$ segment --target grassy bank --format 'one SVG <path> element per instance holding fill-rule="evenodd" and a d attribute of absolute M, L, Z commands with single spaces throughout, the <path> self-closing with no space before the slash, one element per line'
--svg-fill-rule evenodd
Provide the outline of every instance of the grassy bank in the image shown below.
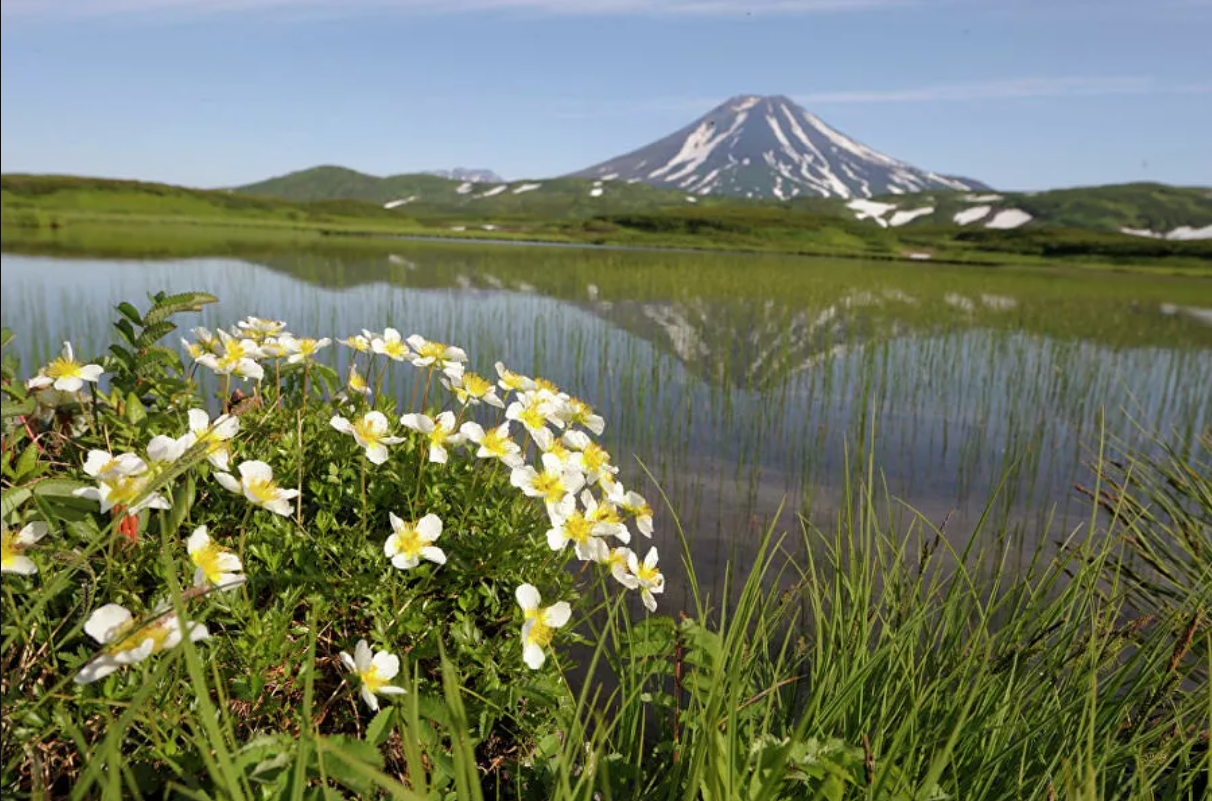
<path fill-rule="evenodd" d="M 990 266 L 1006 264 L 1065 265 L 1098 269 L 1127 269 L 1199 274 L 1212 272 L 1212 245 L 1205 241 L 1170 241 L 1067 228 L 1035 228 L 1011 231 L 969 230 L 953 226 L 888 229 L 855 220 L 798 208 L 724 202 L 701 208 L 646 208 L 571 218 L 510 208 L 495 213 L 410 206 L 394 209 L 355 200 L 330 200 L 301 203 L 224 191 L 196 190 L 158 184 L 65 177 L 11 175 L 0 178 L 0 222 L 9 235 L 18 230 L 59 230 L 80 225 L 119 224 L 143 227 L 174 225 L 239 227 L 268 232 L 316 232 L 334 235 L 402 235 L 790 254 L 893 260 L 921 260 Z"/>
<path fill-rule="evenodd" d="M 33 370 L 5 364 L 3 487 L 5 534 L 2 787 L 13 797 L 451 798 L 620 799 L 899 799 L 1202 798 L 1207 788 L 1212 638 L 1206 616 L 1212 597 L 1212 440 L 1205 436 L 1191 451 L 1141 458 L 1105 444 L 1087 526 L 1046 537 L 1020 572 L 1012 538 L 981 529 L 966 548 L 952 550 L 941 522 L 914 515 L 892 524 L 876 464 L 864 457 L 846 466 L 844 505 L 830 527 L 786 519 L 766 533 L 752 564 L 736 565 L 729 584 L 712 592 L 697 581 L 688 531 L 666 532 L 682 553 L 664 547 L 659 566 L 688 593 L 676 599 L 647 562 L 646 502 L 611 486 L 610 465 L 592 450 L 600 424 L 555 388 L 494 391 L 541 410 L 509 433 L 526 465 L 550 470 L 565 490 L 586 482 L 590 495 L 528 497 L 527 470 L 427 431 L 413 413 L 488 426 L 503 417 L 468 374 L 494 375 L 489 364 L 419 339 L 404 345 L 384 330 L 355 364 L 366 385 L 325 368 L 324 347 L 249 318 L 233 340 L 193 335 L 200 360 L 186 365 L 167 344 L 207 296 L 160 297 L 149 308 L 120 307 L 102 388 L 85 382 L 94 372 L 55 362 L 27 389 Z M 391 513 L 408 523 L 432 514 L 442 521 L 441 556 L 405 548 Z M 571 613 L 531 614 L 513 599 L 522 584 L 537 586 L 546 605 L 567 601 Z M 385 373 L 423 378 L 408 405 L 376 391 Z M 221 399 L 203 397 L 194 378 L 212 368 L 261 378 L 223 378 Z M 232 485 L 251 460 L 269 464 L 276 483 Z M 132 624 L 111 632 L 98 612 L 111 602 L 132 610 Z M 359 639 L 397 658 L 349 668 Z M 440 380 L 462 373 L 461 395 Z M 386 433 L 369 424 L 371 412 L 383 413 Z M 564 449 L 552 435 L 576 429 Z M 217 551 L 195 539 L 202 525 Z M 81 376 L 49 391 L 36 385 Z M 611 560 L 626 546 L 638 559 Z"/>

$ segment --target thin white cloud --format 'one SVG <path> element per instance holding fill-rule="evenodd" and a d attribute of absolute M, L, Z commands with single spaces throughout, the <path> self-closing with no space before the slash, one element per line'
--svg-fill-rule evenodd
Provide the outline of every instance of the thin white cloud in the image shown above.
<path fill-rule="evenodd" d="M 141 14 L 214 15 L 240 13 L 324 13 L 342 16 L 352 16 L 364 13 L 407 13 L 446 14 L 481 11 L 518 11 L 557 15 L 655 15 L 670 14 L 712 16 L 778 15 L 857 11 L 879 8 L 916 6 L 928 3 L 951 2 L 955 0 L 0 0 L 0 13 L 9 18 L 79 18 Z"/>
<path fill-rule="evenodd" d="M 985 100 L 1147 94 L 1200 94 L 1212 92 L 1212 83 L 1166 84 L 1144 76 L 1121 76 L 1117 77 L 1034 77 L 937 84 L 917 87 L 883 90 L 827 91 L 794 95 L 795 100 L 805 105 L 872 103 L 900 103 Z"/>

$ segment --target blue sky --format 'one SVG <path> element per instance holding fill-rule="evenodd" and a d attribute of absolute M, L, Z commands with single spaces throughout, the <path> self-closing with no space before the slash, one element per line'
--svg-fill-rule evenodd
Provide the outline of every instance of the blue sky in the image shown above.
<path fill-rule="evenodd" d="M 787 94 L 850 136 L 919 167 L 977 178 L 1007 190 L 1141 180 L 1212 185 L 1212 0 L 447 0 L 2 0 L 0 70 L 0 170 L 128 177 L 204 186 L 234 185 L 318 164 L 340 164 L 380 175 L 462 165 L 492 168 L 509 178 L 544 177 L 579 169 L 660 138 L 735 94 Z"/>

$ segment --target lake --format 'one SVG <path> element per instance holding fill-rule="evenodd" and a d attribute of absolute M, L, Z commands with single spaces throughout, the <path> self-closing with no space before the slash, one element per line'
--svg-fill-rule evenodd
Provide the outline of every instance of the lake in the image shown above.
<path fill-rule="evenodd" d="M 477 372 L 490 376 L 494 361 L 550 380 L 594 405 L 607 421 L 605 443 L 622 467 L 624 483 L 638 487 L 657 506 L 658 543 L 669 559 L 677 551 L 671 514 L 676 512 L 692 542 L 701 576 L 711 581 L 728 557 L 744 567 L 758 538 L 781 508 L 778 529 L 798 532 L 798 515 L 826 526 L 844 494 L 847 477 L 874 467 L 892 524 L 906 525 L 918 513 L 944 530 L 951 542 L 965 543 L 985 511 L 988 531 L 1019 537 L 1026 547 L 1061 535 L 1090 517 L 1089 503 L 1073 488 L 1093 481 L 1087 464 L 1098 454 L 1100 435 L 1144 448 L 1154 432 L 1181 448 L 1212 423 L 1212 280 L 1073 271 L 1057 272 L 725 254 L 622 252 L 322 237 L 179 242 L 108 235 L 90 240 L 67 235 L 24 240 L 5 233 L 0 314 L 28 374 L 68 339 L 89 355 L 108 345 L 115 304 L 128 299 L 140 306 L 148 292 L 198 290 L 215 293 L 221 302 L 180 322 L 224 327 L 249 314 L 286 320 L 295 334 L 337 337 L 390 326 L 465 347 Z M 411 377 L 397 370 L 389 387 L 408 402 Z M 350 352 L 332 346 L 322 358 L 343 370 Z"/>

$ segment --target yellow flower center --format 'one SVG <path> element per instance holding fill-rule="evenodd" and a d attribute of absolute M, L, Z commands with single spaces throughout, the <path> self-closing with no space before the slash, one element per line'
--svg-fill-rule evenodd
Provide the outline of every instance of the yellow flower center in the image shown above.
<path fill-rule="evenodd" d="M 141 477 L 131 476 L 124 476 L 108 480 L 103 483 L 109 488 L 108 499 L 110 504 L 128 506 L 140 495 L 143 490 L 145 482 Z"/>
<path fill-rule="evenodd" d="M 165 617 L 140 628 L 128 635 L 121 636 L 133 627 L 134 621 L 127 621 L 119 633 L 120 639 L 108 649 L 111 654 L 115 654 L 137 649 L 150 638 L 153 642 L 153 653 L 163 650 L 170 631 Z"/>
<path fill-rule="evenodd" d="M 253 479 L 246 483 L 247 490 L 258 502 L 265 503 L 277 500 L 280 490 L 276 484 L 272 479 Z"/>
<path fill-rule="evenodd" d="M 612 568 L 625 566 L 627 563 L 627 557 L 622 551 L 622 549 L 617 548 L 611 550 L 608 559 L 608 567 Z"/>
<path fill-rule="evenodd" d="M 625 503 L 621 505 L 625 512 L 635 517 L 652 517 L 652 509 L 647 502 L 637 505 L 630 505 Z"/>
<path fill-rule="evenodd" d="M 563 529 L 566 537 L 571 540 L 579 544 L 583 545 L 587 543 L 592 535 L 593 521 L 585 518 L 580 512 L 576 512 L 565 521 Z"/>
<path fill-rule="evenodd" d="M 585 467 L 591 471 L 599 471 L 610 465 L 610 454 L 603 448 L 591 442 L 582 451 L 582 460 Z"/>
<path fill-rule="evenodd" d="M 201 548 L 189 555 L 196 566 L 202 570 L 208 581 L 215 584 L 219 581 L 222 571 L 219 565 L 220 557 L 228 550 L 211 541 Z"/>
<path fill-rule="evenodd" d="M 495 429 L 491 429 L 485 433 L 480 445 L 497 457 L 502 457 L 508 454 L 508 446 L 511 441 L 509 438 L 502 435 Z"/>
<path fill-rule="evenodd" d="M 432 358 L 436 360 L 442 359 L 447 349 L 447 345 L 434 341 L 427 341 L 418 350 L 419 355 L 424 358 Z"/>
<path fill-rule="evenodd" d="M 15 541 L 16 537 L 14 533 L 5 530 L 0 536 L 0 564 L 8 566 L 15 557 L 21 553 L 22 549 Z"/>
<path fill-rule="evenodd" d="M 524 377 L 512 371 L 506 369 L 502 373 L 501 379 L 509 389 L 516 390 L 521 389 L 525 381 Z"/>
<path fill-rule="evenodd" d="M 539 389 L 543 389 L 555 394 L 559 394 L 559 388 L 552 382 L 546 379 L 540 377 L 533 380 Z"/>
<path fill-rule="evenodd" d="M 367 447 L 373 447 L 379 445 L 381 440 L 382 434 L 374 430 L 365 418 L 360 418 L 352 422 L 352 426 L 356 434 L 365 442 Z"/>
<path fill-rule="evenodd" d="M 368 669 L 358 674 L 363 684 L 370 692 L 375 693 L 388 684 L 388 680 L 381 676 L 377 667 L 373 665 Z"/>
<path fill-rule="evenodd" d="M 558 440 L 553 440 L 548 452 L 553 454 L 563 462 L 569 457 L 570 451 Z"/>
<path fill-rule="evenodd" d="M 409 557 L 417 556 L 425 545 L 420 538 L 414 525 L 405 523 L 399 531 L 395 532 L 395 537 L 393 541 L 393 546 L 396 554 L 402 554 Z"/>
<path fill-rule="evenodd" d="M 602 522 L 614 524 L 623 522 L 616 509 L 610 503 L 601 503 L 589 512 L 589 519 L 595 522 Z"/>
<path fill-rule="evenodd" d="M 536 430 L 545 426 L 546 420 L 541 411 L 537 405 L 531 405 L 522 410 L 519 416 L 520 421 L 529 429 Z"/>
<path fill-rule="evenodd" d="M 527 642 L 542 647 L 547 647 L 551 642 L 554 636 L 555 629 L 547 625 L 541 612 L 543 610 L 536 610 L 536 614 L 532 617 L 533 623 L 528 634 Z"/>
<path fill-rule="evenodd" d="M 572 414 L 571 418 L 573 422 L 583 423 L 593 412 L 593 409 L 586 403 L 577 398 L 573 397 L 567 403 L 571 410 Z"/>
<path fill-rule="evenodd" d="M 299 353 L 305 356 L 309 356 L 315 353 L 317 348 L 317 340 L 313 338 L 305 338 L 297 340 L 297 348 Z"/>
<path fill-rule="evenodd" d="M 45 371 L 47 376 L 54 379 L 74 377 L 80 377 L 83 365 L 79 362 L 61 357 L 58 357 L 51 361 L 47 366 Z"/>
<path fill-rule="evenodd" d="M 477 398 L 481 398 L 489 394 L 493 385 L 481 377 L 473 373 L 465 373 L 462 380 L 462 385 L 459 394 L 461 400 L 467 396 Z"/>
<path fill-rule="evenodd" d="M 386 340 L 383 347 L 385 353 L 390 357 L 394 359 L 403 357 L 407 353 L 407 348 L 404 342 L 400 340 Z"/>
<path fill-rule="evenodd" d="M 655 566 L 649 567 L 641 562 L 636 571 L 636 577 L 643 582 L 654 585 L 660 582 L 661 576 L 659 568 Z"/>
<path fill-rule="evenodd" d="M 556 503 L 563 498 L 565 491 L 561 474 L 545 471 L 536 476 L 532 483 L 533 487 L 549 502 Z"/>
<path fill-rule="evenodd" d="M 197 343 L 188 343 L 187 348 L 190 357 L 196 359 L 204 353 L 204 349 L 202 345 Z"/>
<path fill-rule="evenodd" d="M 453 433 L 451 429 L 447 429 L 439 424 L 435 424 L 435 428 L 427 435 L 429 442 L 433 445 L 442 446 L 451 435 Z"/>
<path fill-rule="evenodd" d="M 356 372 L 351 372 L 349 379 L 349 386 L 351 390 L 358 392 L 364 392 L 368 387 L 365 379 Z"/>

